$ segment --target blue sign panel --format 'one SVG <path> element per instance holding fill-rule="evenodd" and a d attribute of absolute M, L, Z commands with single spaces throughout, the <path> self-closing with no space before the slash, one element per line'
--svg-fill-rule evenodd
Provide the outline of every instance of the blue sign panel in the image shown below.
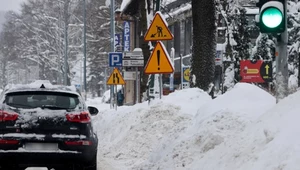
<path fill-rule="evenodd" d="M 115 47 L 120 45 L 120 34 L 115 34 Z"/>
<path fill-rule="evenodd" d="M 80 89 L 81 87 L 81 85 L 79 84 L 75 84 L 76 89 Z"/>
<path fill-rule="evenodd" d="M 124 47 L 124 51 L 130 51 L 130 22 L 124 21 L 124 30 L 123 39 Z"/>
<path fill-rule="evenodd" d="M 109 53 L 109 67 L 122 67 L 122 63 L 123 53 Z"/>

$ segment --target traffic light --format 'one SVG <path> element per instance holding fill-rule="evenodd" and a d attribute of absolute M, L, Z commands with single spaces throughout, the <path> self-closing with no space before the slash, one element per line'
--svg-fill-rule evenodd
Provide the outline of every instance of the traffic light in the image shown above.
<path fill-rule="evenodd" d="M 285 4 L 285 0 L 259 0 L 258 4 L 257 2 L 257 7 L 259 7 L 259 16 L 258 14 L 256 20 L 258 20 L 258 23 L 260 30 L 261 33 L 281 33 L 285 31 L 286 27 Z"/>

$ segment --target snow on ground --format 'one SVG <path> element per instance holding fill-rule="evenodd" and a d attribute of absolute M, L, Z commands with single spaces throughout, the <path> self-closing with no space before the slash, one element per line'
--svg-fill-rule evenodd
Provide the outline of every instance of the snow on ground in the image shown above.
<path fill-rule="evenodd" d="M 134 169 L 142 163 L 147 160 L 149 155 L 160 143 L 168 138 L 173 139 L 177 138 L 180 133 L 186 129 L 194 115 L 197 113 L 198 108 L 192 106 L 199 106 L 212 99 L 205 93 L 198 89 L 190 89 L 188 90 L 183 90 L 165 97 L 161 100 L 153 100 L 148 107 L 148 102 L 131 107 L 127 106 L 121 107 L 116 111 L 108 109 L 109 110 L 101 110 L 95 121 L 99 139 L 99 156 L 102 161 L 100 162 L 107 162 L 117 170 Z M 112 170 L 110 166 L 108 169 Z"/>
<path fill-rule="evenodd" d="M 95 119 L 95 124 L 99 138 L 99 164 L 102 170 L 174 170 L 235 170 L 239 169 L 248 170 L 289 170 L 299 169 L 300 161 L 300 136 L 299 114 L 300 107 L 298 103 L 300 99 L 300 92 L 296 92 L 277 104 L 274 97 L 256 86 L 244 83 L 239 83 L 233 89 L 213 100 L 205 93 L 198 89 L 187 89 L 173 93 L 168 96 L 164 96 L 162 100 L 157 99 L 149 103 L 142 103 L 135 106 L 129 106 L 119 107 L 117 111 L 108 108 L 100 110 L 99 114 Z"/>
<path fill-rule="evenodd" d="M 239 83 L 229 91 L 213 100 L 200 89 L 185 89 L 152 101 L 148 106 L 147 102 L 132 106 L 119 107 L 117 111 L 110 109 L 109 104 L 103 104 L 101 99 L 89 99 L 87 103 L 97 107 L 100 112 L 98 116 L 94 117 L 94 124 L 99 137 L 98 160 L 99 170 L 294 170 L 299 169 L 300 161 L 300 141 L 299 106 L 300 95 L 299 91 L 276 103 L 275 98 L 256 86 L 244 83 Z"/>

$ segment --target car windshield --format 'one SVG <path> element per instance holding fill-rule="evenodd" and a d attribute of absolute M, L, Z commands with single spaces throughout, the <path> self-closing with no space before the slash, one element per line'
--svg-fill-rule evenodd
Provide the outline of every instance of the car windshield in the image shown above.
<path fill-rule="evenodd" d="M 78 106 L 82 107 L 78 96 L 75 94 L 56 92 L 30 92 L 26 91 L 28 92 L 21 92 L 11 93 L 7 94 L 4 103 L 12 107 L 19 108 L 36 108 L 41 107 L 39 108 L 58 109 L 74 109 Z"/>

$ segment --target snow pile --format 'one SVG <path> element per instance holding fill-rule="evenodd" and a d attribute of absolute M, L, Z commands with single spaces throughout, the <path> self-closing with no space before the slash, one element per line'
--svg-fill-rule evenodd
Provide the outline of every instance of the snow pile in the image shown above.
<path fill-rule="evenodd" d="M 117 110 L 101 110 L 95 121 L 99 138 L 99 165 L 105 170 L 155 170 L 159 169 L 168 170 L 215 170 L 234 170 L 239 169 L 248 170 L 299 169 L 300 139 L 297 134 L 300 134 L 299 113 L 300 107 L 298 103 L 300 99 L 300 92 L 291 95 L 276 105 L 275 98 L 256 86 L 244 83 L 239 83 L 233 89 L 213 100 L 203 91 L 196 89 L 187 89 L 173 93 L 160 100 L 155 100 L 149 105 L 144 103 L 131 107 L 122 107 Z"/>
<path fill-rule="evenodd" d="M 117 112 L 113 110 L 101 110 L 98 117 L 96 117 L 95 124 L 99 138 L 99 146 L 98 150 L 107 162 L 112 162 L 109 160 L 115 160 L 112 164 L 117 169 L 132 169 L 148 159 L 149 155 L 155 148 L 168 140 L 173 141 L 182 133 L 186 130 L 192 120 L 193 116 L 197 113 L 198 107 L 194 106 L 200 106 L 211 100 L 210 96 L 201 90 L 197 89 L 190 89 L 177 92 L 165 97 L 161 100 L 153 100 L 148 107 L 147 102 L 131 107 L 128 106 L 120 107 Z"/>
<path fill-rule="evenodd" d="M 206 170 L 219 169 L 246 169 L 235 166 L 230 166 L 238 161 L 230 159 L 240 155 L 235 151 L 243 147 L 245 141 L 237 142 L 241 135 L 244 134 L 246 128 L 251 126 L 260 116 L 275 105 L 275 99 L 269 94 L 255 86 L 248 84 L 241 83 L 236 85 L 232 90 L 219 97 L 214 100 L 210 101 L 200 108 L 197 114 L 194 118 L 191 126 L 175 140 L 170 143 L 166 143 L 159 145 L 155 151 L 151 153 L 150 158 L 139 167 L 149 167 L 149 169 L 162 169 L 166 170 L 183 169 L 202 169 Z M 235 149 L 229 152 L 229 149 L 235 147 Z"/>

